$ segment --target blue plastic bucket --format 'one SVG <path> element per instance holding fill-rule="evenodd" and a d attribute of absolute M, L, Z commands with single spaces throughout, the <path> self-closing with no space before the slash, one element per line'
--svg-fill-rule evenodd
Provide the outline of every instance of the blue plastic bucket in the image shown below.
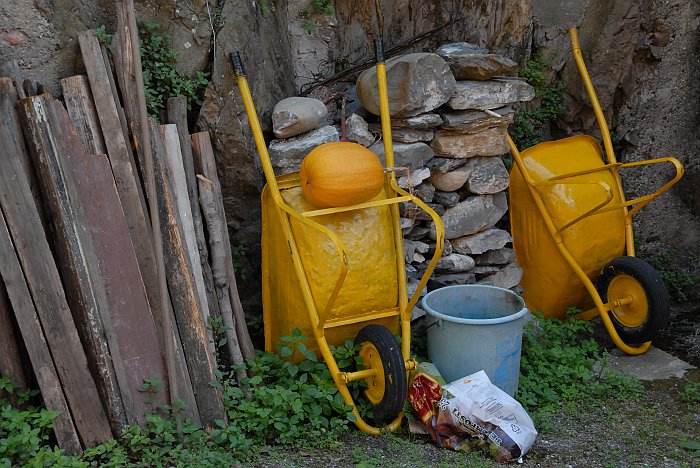
<path fill-rule="evenodd" d="M 493 383 L 511 396 L 517 393 L 523 328 L 528 316 L 528 311 L 522 298 L 511 290 L 485 285 L 456 285 L 435 290 L 427 294 L 421 302 L 427 314 L 427 337 L 429 357 L 448 383 L 483 369 Z"/>

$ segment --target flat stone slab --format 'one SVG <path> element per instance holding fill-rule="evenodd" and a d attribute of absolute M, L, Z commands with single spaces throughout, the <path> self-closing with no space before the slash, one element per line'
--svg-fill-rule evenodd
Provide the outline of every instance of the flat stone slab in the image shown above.
<path fill-rule="evenodd" d="M 684 377 L 687 371 L 696 368 L 690 364 L 677 358 L 666 352 L 652 346 L 646 353 L 636 356 L 631 356 L 624 353 L 618 349 L 611 350 L 607 368 L 608 369 L 628 374 L 638 378 L 638 379 L 650 381 L 655 380 L 661 380 L 675 377 L 680 378 Z"/>

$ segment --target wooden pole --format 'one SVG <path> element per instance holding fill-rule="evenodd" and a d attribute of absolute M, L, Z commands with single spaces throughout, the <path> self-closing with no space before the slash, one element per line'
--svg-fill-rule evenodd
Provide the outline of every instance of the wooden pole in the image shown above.
<path fill-rule="evenodd" d="M 217 296 L 223 322 L 226 327 L 227 348 L 232 358 L 233 364 L 240 366 L 236 372 L 236 378 L 240 383 L 247 375 L 244 365 L 244 361 L 236 331 L 235 321 L 232 309 L 229 292 L 230 283 L 228 277 L 226 249 L 230 250 L 225 233 L 226 227 L 224 223 L 225 217 L 219 212 L 215 197 L 213 182 L 201 176 L 197 176 L 201 203 L 209 234 L 209 241 L 211 248 L 212 269 Z"/>

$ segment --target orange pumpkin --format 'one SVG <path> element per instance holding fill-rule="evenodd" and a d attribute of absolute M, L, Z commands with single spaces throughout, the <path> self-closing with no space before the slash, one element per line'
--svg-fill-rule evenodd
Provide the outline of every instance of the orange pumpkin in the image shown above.
<path fill-rule="evenodd" d="M 333 142 L 320 145 L 310 152 L 303 160 L 300 171 L 300 180 L 305 198 L 312 204 L 321 208 L 345 206 L 366 202 L 376 196 L 380 191 L 384 182 L 384 172 L 380 160 L 373 152 L 359 144 L 348 142 Z"/>

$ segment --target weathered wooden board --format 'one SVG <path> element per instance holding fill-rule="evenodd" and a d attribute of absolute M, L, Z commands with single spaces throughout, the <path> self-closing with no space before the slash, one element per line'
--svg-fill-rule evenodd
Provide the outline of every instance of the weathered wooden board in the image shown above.
<path fill-rule="evenodd" d="M 9 135 L 11 136 L 27 180 L 41 219 L 44 232 L 48 232 L 48 228 L 45 214 L 45 210 L 33 164 L 26 147 L 21 128 L 15 108 L 17 97 L 16 88 L 11 80 L 7 78 L 0 78 L 0 120 L 4 125 L 8 126 Z"/>
<path fill-rule="evenodd" d="M 185 172 L 183 165 L 180 143 L 176 124 L 160 125 L 159 127 L 163 139 L 166 162 L 171 177 L 170 182 L 178 214 L 178 220 L 182 230 L 187 250 L 187 255 L 194 277 L 201 307 L 202 317 L 205 324 L 209 325 L 209 308 L 197 243 L 192 209 L 190 204 Z M 207 327 L 208 335 L 211 340 L 210 328 Z"/>
<path fill-rule="evenodd" d="M 177 131 L 179 139 L 187 190 L 191 208 L 194 230 L 204 282 L 206 292 L 209 315 L 215 317 L 220 316 L 219 304 L 214 286 L 214 281 L 209 259 L 209 255 L 204 230 L 204 226 L 199 203 L 199 197 L 192 151 L 192 142 L 189 135 L 187 117 L 187 99 L 184 95 L 167 99 L 167 111 L 169 123 L 177 125 Z"/>
<path fill-rule="evenodd" d="M 167 282 L 164 286 L 167 298 L 165 302 L 164 313 L 165 338 L 169 340 L 166 344 L 170 346 L 170 356 L 166 355 L 166 363 L 170 377 L 171 395 L 187 402 L 188 406 L 182 415 L 197 424 L 201 424 L 198 406 L 195 396 L 195 392 L 189 371 L 182 340 L 178 328 L 172 300 L 168 290 L 166 266 L 163 259 L 163 279 Z M 147 127 L 149 132 L 152 153 L 165 154 L 164 144 L 158 127 L 149 118 Z M 160 224 L 168 222 L 162 219 L 158 207 L 158 197 L 155 197 L 154 203 L 156 208 L 151 210 L 155 212 L 154 219 L 158 219 Z M 154 192 L 159 192 L 154 178 Z M 159 252 L 163 255 L 163 243 Z M 162 229 L 158 230 L 162 239 Z M 155 165 L 151 164 L 150 168 L 154 169 Z"/>
<path fill-rule="evenodd" d="M 111 437 L 109 424 L 100 400 L 95 383 L 88 369 L 88 363 L 66 300 L 59 274 L 45 236 L 38 228 L 41 223 L 13 141 L 5 126 L 0 126 L 2 135 L 0 149 L 4 154 L 0 158 L 0 205 L 11 234 L 33 301 L 53 357 L 60 380 L 80 437 L 85 446 L 93 446 L 104 442 Z M 16 315 L 18 313 L 8 284 L 8 290 Z"/>
<path fill-rule="evenodd" d="M 113 37 L 112 44 L 114 55 L 113 59 L 115 68 L 115 72 L 121 93 L 123 106 L 127 121 L 129 123 L 138 121 L 138 108 L 136 94 L 135 69 L 133 51 L 133 45 L 131 41 L 130 27 L 126 3 L 122 1 L 116 1 L 117 29 Z"/>
<path fill-rule="evenodd" d="M 168 403 L 167 375 L 145 289 L 112 173 L 106 155 L 86 155 L 79 152 L 70 154 L 66 160 L 75 182 L 79 199 L 83 201 L 83 209 L 98 261 L 100 275 L 104 283 L 119 350 L 127 378 L 127 388 L 121 391 L 129 393 L 137 421 L 141 424 L 145 421 L 145 415 L 156 407 Z M 155 378 L 163 383 L 163 390 L 157 393 L 138 392 L 146 378 Z"/>
<path fill-rule="evenodd" d="M 173 177 L 169 169 L 165 152 L 158 140 L 161 139 L 157 127 L 151 123 L 151 135 L 154 147 L 153 156 L 156 181 L 164 247 L 164 257 L 173 306 L 196 399 L 202 424 L 206 426 L 213 426 L 216 419 L 226 419 L 219 390 L 209 385 L 215 378 L 216 363 L 207 336 L 207 326 L 202 318 L 202 309 L 193 272 L 189 261 L 186 242 L 180 220 L 172 183 Z"/>
<path fill-rule="evenodd" d="M 15 60 L 11 60 L 0 63 L 0 77 L 7 77 L 15 81 L 22 82 L 24 78 L 21 69 L 19 65 L 19 61 Z"/>
<path fill-rule="evenodd" d="M 34 370 L 44 403 L 49 410 L 58 412 L 58 416 L 53 421 L 53 427 L 59 446 L 68 454 L 74 455 L 81 452 L 81 445 L 61 384 L 55 364 L 30 294 L 4 218 L 0 211 L 0 276 L 5 285 L 9 299 Z M 6 155 L 1 153 L 10 150 L 4 137 L 2 127 L 0 127 L 0 158 L 5 159 Z M 60 363 L 57 355 L 56 360 Z"/>
<path fill-rule="evenodd" d="M 223 225 L 227 226 L 222 194 L 209 133 L 205 132 L 199 132 L 191 135 L 193 146 L 193 152 L 196 171 L 211 181 L 214 185 L 213 189 L 218 205 L 218 210 L 224 218 Z M 239 297 L 230 247 L 227 251 L 227 265 L 229 280 L 229 292 L 239 344 L 245 360 L 255 358 L 255 352 L 245 319 L 245 314 Z M 230 246 L 230 239 L 226 228 L 225 237 L 226 244 Z"/>
<path fill-rule="evenodd" d="M 92 240 L 72 176 L 65 163 L 69 155 L 82 153 L 82 146 L 76 133 L 70 126 L 67 112 L 56 112 L 52 99 L 48 94 L 24 99 L 18 102 L 18 112 L 39 178 L 43 196 L 53 215 L 57 258 L 68 302 L 88 358 L 88 362 L 115 433 L 136 422 L 130 396 L 121 390 L 126 387 L 126 378 L 109 313 L 109 304 L 99 270 Z"/>
<path fill-rule="evenodd" d="M 123 132 L 122 124 L 112 90 L 109 77 L 100 46 L 92 31 L 85 31 L 78 36 L 96 108 L 99 109 L 98 115 L 108 155 L 121 201 L 127 222 L 151 308 L 157 329 L 163 330 L 163 316 L 156 264 L 147 212 L 128 142 Z M 166 340 L 159 330 L 159 341 L 164 344 Z"/>
<path fill-rule="evenodd" d="M 106 149 L 100 126 L 99 120 L 91 92 L 89 82 L 86 76 L 82 75 L 78 75 L 63 79 L 60 82 L 67 110 L 73 124 L 77 131 L 83 145 L 86 154 L 106 154 Z"/>
<path fill-rule="evenodd" d="M 25 368 L 23 364 L 23 345 L 21 341 L 21 336 L 17 332 L 13 318 L 13 313 L 0 273 L 0 376 L 9 377 L 19 392 L 27 389 L 27 377 L 25 374 Z M 8 396 L 14 405 L 17 405 L 16 393 Z M 0 389 L 0 396 L 5 393 Z"/>

